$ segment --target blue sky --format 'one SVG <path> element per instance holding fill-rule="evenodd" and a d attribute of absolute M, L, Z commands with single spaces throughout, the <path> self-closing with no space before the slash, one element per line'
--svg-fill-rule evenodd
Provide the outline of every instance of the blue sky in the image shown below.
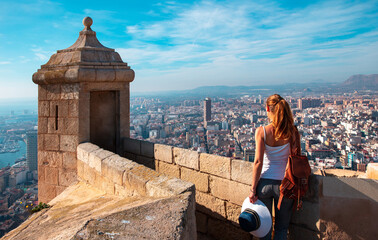
<path fill-rule="evenodd" d="M 38 88 L 31 82 L 32 75 L 57 50 L 66 48 L 74 43 L 83 27 L 82 20 L 86 15 L 92 17 L 94 22 L 92 28 L 103 45 L 116 49 L 124 60 L 136 71 L 136 77 L 131 86 L 131 91 L 138 92 L 191 89 L 199 86 L 220 85 L 264 85 L 291 82 L 302 82 L 319 81 L 340 82 L 355 74 L 369 74 L 378 73 L 378 0 L 368 1 L 251 1 L 247 0 L 225 1 L 70 1 L 24 1 L 0 0 L 0 98 L 36 97 Z"/>

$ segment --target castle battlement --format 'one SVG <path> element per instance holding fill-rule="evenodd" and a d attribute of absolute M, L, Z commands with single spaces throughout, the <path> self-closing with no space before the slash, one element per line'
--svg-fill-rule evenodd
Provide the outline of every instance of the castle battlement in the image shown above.
<path fill-rule="evenodd" d="M 104 47 L 97 39 L 91 28 L 92 20 L 86 17 L 83 21 L 84 27 L 77 41 L 69 48 L 58 51 L 33 76 L 33 80 L 38 86 L 38 175 L 39 201 L 48 202 L 52 207 L 35 214 L 20 226 L 6 235 L 4 239 L 187 239 L 253 239 L 252 235 L 241 230 L 237 224 L 243 200 L 248 196 L 252 177 L 253 163 L 189 150 L 176 147 L 137 140 L 129 138 L 130 82 L 134 80 L 134 72 L 113 49 Z M 304 197 L 303 209 L 293 215 L 289 231 L 289 239 L 375 239 L 378 234 L 375 222 L 378 215 L 378 196 L 377 165 L 368 166 L 368 176 L 376 179 L 357 178 L 334 172 L 330 175 L 311 175 L 308 194 Z"/>

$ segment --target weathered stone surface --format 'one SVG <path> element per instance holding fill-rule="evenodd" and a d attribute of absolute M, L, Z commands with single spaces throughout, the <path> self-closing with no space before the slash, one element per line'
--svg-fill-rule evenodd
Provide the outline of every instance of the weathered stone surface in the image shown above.
<path fill-rule="evenodd" d="M 60 93 L 60 84 L 51 84 L 46 86 L 47 94 L 47 100 L 59 100 L 61 98 Z"/>
<path fill-rule="evenodd" d="M 138 240 L 139 239 L 177 239 L 188 240 L 197 239 L 194 215 L 190 208 L 190 202 L 180 197 L 170 198 L 157 201 L 133 208 L 126 211 L 115 213 L 102 218 L 101 221 L 94 219 L 89 221 L 75 236 L 75 238 L 88 239 L 100 239 L 99 232 L 105 233 L 118 233 L 115 235 L 122 239 Z M 191 215 L 193 215 L 193 219 L 191 219 Z"/>
<path fill-rule="evenodd" d="M 45 150 L 44 145 L 44 136 L 45 134 L 38 133 L 38 151 L 43 150 Z"/>
<path fill-rule="evenodd" d="M 178 194 L 178 198 L 180 198 L 180 202 L 185 204 L 185 207 L 181 210 L 182 214 L 181 220 L 183 225 L 183 230 L 181 235 L 181 239 L 185 240 L 189 240 L 193 239 L 193 237 L 197 239 L 197 233 L 196 222 L 195 209 L 196 205 L 195 200 L 195 191 L 194 187 L 192 190 L 186 192 L 179 195 Z"/>
<path fill-rule="evenodd" d="M 240 228 L 235 226 L 228 222 L 222 221 L 217 219 L 209 218 L 208 221 L 208 234 L 215 239 L 220 240 L 230 240 L 234 239 L 243 240 L 252 240 L 253 236 L 249 233 L 245 232 L 241 229 Z M 234 237 L 237 236 L 236 238 Z"/>
<path fill-rule="evenodd" d="M 109 223 L 112 228 L 98 228 L 90 239 L 102 238 L 113 232 L 121 234 L 115 236 L 127 239 L 148 239 L 155 232 L 164 239 L 175 233 L 179 234 L 184 225 L 183 220 L 186 214 L 187 204 L 182 198 L 176 198 L 173 200 L 165 200 L 161 202 L 157 202 L 148 198 L 132 197 L 127 198 L 106 194 L 102 191 L 88 184 L 82 183 L 77 184 L 69 187 L 50 203 L 53 207 L 34 214 L 28 219 L 18 228 L 7 234 L 4 239 L 30 240 L 31 239 L 76 239 L 86 237 L 78 233 L 89 228 L 91 219 L 92 220 L 101 224 L 105 223 Z M 125 226 L 138 230 L 138 238 L 132 238 L 132 232 L 129 228 L 124 229 Z M 140 213 L 138 221 L 130 216 Z M 146 219 L 146 216 L 154 216 L 153 220 Z M 129 220 L 131 227 L 123 220 Z M 164 236 L 161 231 L 167 230 Z M 98 232 L 103 232 L 103 235 L 98 235 Z M 39 189 L 47 189 L 44 186 Z M 142 209 L 138 206 L 146 206 Z M 173 216 L 169 219 L 165 216 Z M 54 196 L 56 191 L 54 186 Z M 165 224 L 161 230 L 163 222 Z M 107 225 L 100 225 L 103 227 Z"/>
<path fill-rule="evenodd" d="M 201 172 L 205 172 L 214 175 L 225 178 L 230 179 L 231 166 L 231 162 L 230 158 L 215 155 L 202 153 L 200 155 L 200 168 Z"/>
<path fill-rule="evenodd" d="M 77 167 L 77 156 L 76 152 L 64 152 L 62 153 L 63 159 L 63 165 L 62 163 L 63 168 L 70 169 L 74 169 L 74 171 Z"/>
<path fill-rule="evenodd" d="M 95 171 L 96 177 L 96 186 L 101 186 L 101 190 L 105 191 L 107 194 L 111 194 L 111 195 L 115 194 L 115 185 L 114 181 L 110 180 L 106 177 L 101 176 L 101 175 L 96 172 Z"/>
<path fill-rule="evenodd" d="M 50 167 L 59 168 L 63 166 L 62 159 L 62 154 L 58 152 L 52 151 L 38 151 L 38 154 L 39 164 L 43 165 L 46 167 Z"/>
<path fill-rule="evenodd" d="M 102 160 L 109 157 L 113 155 L 115 155 L 115 153 L 106 150 L 99 148 L 101 149 L 98 149 L 89 153 L 89 160 L 88 162 L 89 166 L 93 168 L 97 171 L 101 173 L 101 170 Z"/>
<path fill-rule="evenodd" d="M 231 161 L 231 178 L 232 180 L 246 184 L 251 184 L 252 180 L 253 164 L 254 163 L 246 161 L 240 160 L 235 160 L 235 159 Z"/>
<path fill-rule="evenodd" d="M 78 138 L 78 136 L 74 135 L 61 135 L 60 138 L 60 150 L 63 151 L 72 152 L 76 152 L 76 149 L 79 143 Z"/>
<path fill-rule="evenodd" d="M 38 182 L 44 182 L 45 180 L 45 166 L 41 165 L 38 165 Z"/>
<path fill-rule="evenodd" d="M 123 173 L 132 169 L 138 166 L 139 165 L 135 163 L 119 156 L 120 155 L 112 155 L 108 157 L 101 161 L 101 174 L 109 179 L 115 183 L 119 185 L 123 185 Z"/>
<path fill-rule="evenodd" d="M 141 141 L 136 139 L 126 138 L 124 138 L 123 141 L 123 150 L 129 153 L 136 154 L 136 155 L 140 155 L 141 147 Z"/>
<path fill-rule="evenodd" d="M 345 236 L 349 236 L 352 239 L 375 239 L 378 234 L 378 229 L 376 226 L 376 216 L 378 216 L 378 205 L 376 199 L 372 198 L 368 199 L 363 193 L 363 188 L 358 190 L 362 190 L 360 194 L 361 198 L 357 198 L 355 192 L 352 197 L 349 196 L 350 190 L 346 192 L 344 197 L 324 197 L 320 198 L 320 220 L 321 218 L 320 228 L 325 235 L 325 239 L 329 239 L 335 236 L 339 239 L 349 239 Z M 363 228 L 358 224 L 350 224 L 350 219 L 353 219 L 353 222 L 364 222 Z M 341 194 L 340 192 L 336 192 L 336 194 Z M 356 178 L 353 180 L 361 180 Z"/>
<path fill-rule="evenodd" d="M 183 179 L 185 181 L 191 182 L 195 184 L 196 188 L 196 190 L 198 190 L 206 193 L 207 192 L 209 191 L 209 175 L 205 173 L 203 173 L 190 169 L 183 167 L 181 169 L 181 179 Z M 160 169 L 160 164 L 159 167 Z"/>
<path fill-rule="evenodd" d="M 46 86 L 39 85 L 38 88 L 38 101 L 45 100 L 47 100 L 47 93 Z"/>
<path fill-rule="evenodd" d="M 217 177 L 213 176 L 210 176 L 210 193 L 218 198 L 230 201 L 235 204 L 241 205 L 248 194 L 249 194 L 250 186 L 248 185 L 232 181 Z"/>
<path fill-rule="evenodd" d="M 143 156 L 151 158 L 154 158 L 154 143 L 146 141 L 140 141 L 141 147 L 140 145 L 141 149 L 139 150 L 141 150 L 140 154 Z"/>
<path fill-rule="evenodd" d="M 59 171 L 59 185 L 62 186 L 69 186 L 74 184 L 77 183 L 77 174 L 76 170 L 60 168 Z"/>
<path fill-rule="evenodd" d="M 58 172 L 58 168 L 49 167 L 45 167 L 45 183 L 47 183 L 53 185 L 58 185 L 58 178 L 59 174 Z"/>
<path fill-rule="evenodd" d="M 352 178 L 340 177 L 342 178 L 330 177 L 323 177 L 322 192 L 323 196 L 330 197 L 352 198 L 363 199 L 378 199 L 378 192 L 377 181 L 369 179 Z"/>
<path fill-rule="evenodd" d="M 308 190 L 304 197 L 303 196 L 303 201 L 314 202 L 312 203 L 317 203 L 319 202 L 319 198 L 322 194 L 322 188 L 323 176 L 320 176 L 311 174 L 309 177 L 308 184 L 309 185 Z"/>
<path fill-rule="evenodd" d="M 134 196 L 136 195 L 134 190 L 128 189 L 124 186 L 118 185 L 119 184 L 114 184 L 114 189 L 115 195 L 123 197 L 129 197 Z"/>
<path fill-rule="evenodd" d="M 47 203 L 51 201 L 56 195 L 56 185 L 51 184 L 44 182 L 38 182 L 38 189 L 40 193 L 38 196 L 39 197 L 38 201 L 41 202 Z M 10 239 L 12 239 L 11 237 Z"/>
<path fill-rule="evenodd" d="M 56 189 L 56 194 L 57 196 L 63 192 L 67 187 L 65 186 L 57 186 L 55 187 Z"/>
<path fill-rule="evenodd" d="M 225 219 L 226 217 L 225 201 L 222 200 L 208 194 L 200 192 L 196 192 L 196 201 L 197 205 L 196 210 L 216 218 Z"/>
<path fill-rule="evenodd" d="M 48 118 L 46 117 L 38 117 L 38 131 L 40 134 L 44 134 L 48 133 Z"/>
<path fill-rule="evenodd" d="M 366 171 L 367 178 L 378 180 L 378 163 L 369 163 L 367 166 L 367 173 Z"/>
<path fill-rule="evenodd" d="M 43 143 L 45 151 L 46 150 L 53 150 L 51 151 L 57 150 L 55 151 L 59 150 L 60 143 L 59 140 L 59 136 L 54 134 L 44 134 L 44 140 L 43 138 L 44 143 Z"/>
<path fill-rule="evenodd" d="M 241 207 L 242 206 L 238 205 L 228 202 L 226 202 L 226 208 L 227 220 L 231 221 L 233 224 L 239 226 L 239 216 L 241 212 Z"/>
<path fill-rule="evenodd" d="M 180 178 L 180 169 L 178 165 L 166 163 L 162 161 L 159 162 L 158 172 L 168 176 L 179 178 Z"/>
<path fill-rule="evenodd" d="M 58 120 L 57 121 L 55 117 L 49 117 L 48 120 L 47 125 L 48 133 L 51 134 L 57 134 L 62 133 L 65 127 L 64 124 L 64 118 L 58 118 Z"/>
<path fill-rule="evenodd" d="M 351 238 L 344 238 L 346 237 L 345 235 L 340 238 L 340 236 L 333 235 L 328 238 L 322 238 L 320 234 L 319 233 L 303 227 L 297 225 L 291 224 L 289 227 L 289 232 L 288 239 L 291 240 L 307 239 L 309 240 L 328 239 L 340 239 L 351 240 Z"/>
<path fill-rule="evenodd" d="M 49 117 L 50 105 L 49 101 L 39 101 L 38 104 L 38 116 L 41 117 Z"/>
<path fill-rule="evenodd" d="M 291 223 L 294 224 L 301 226 L 313 231 L 320 231 L 320 207 L 319 203 L 314 203 L 306 201 L 304 201 L 303 204 L 302 209 L 293 213 L 291 219 Z"/>
<path fill-rule="evenodd" d="M 78 160 L 77 163 L 77 175 L 79 180 L 85 180 L 84 177 L 84 166 L 87 164 L 83 162 Z"/>
<path fill-rule="evenodd" d="M 114 69 L 96 69 L 96 81 L 102 82 L 107 81 L 107 82 L 116 80 L 115 79 L 115 73 Z"/>
<path fill-rule="evenodd" d="M 132 168 L 132 169 L 125 172 L 124 177 L 125 181 L 124 185 L 129 188 L 135 188 L 138 192 L 138 193 L 142 195 L 146 195 L 146 183 L 152 179 L 159 177 L 159 173 L 142 165 L 139 165 Z"/>
<path fill-rule="evenodd" d="M 69 100 L 68 103 L 68 116 L 71 117 L 79 117 L 79 104 L 78 100 Z"/>
<path fill-rule="evenodd" d="M 78 144 L 77 151 L 77 159 L 83 162 L 88 164 L 89 162 L 89 153 L 98 149 L 100 148 L 98 146 L 91 143 L 83 143 L 79 145 Z"/>
<path fill-rule="evenodd" d="M 96 178 L 96 170 L 90 167 L 89 166 L 89 165 L 84 163 L 83 168 L 83 176 L 82 178 L 88 183 L 94 185 L 96 184 L 96 186 L 98 182 Z M 101 187 L 102 183 L 100 183 L 99 187 Z"/>
<path fill-rule="evenodd" d="M 160 144 L 154 144 L 155 158 L 155 159 L 159 159 L 158 160 L 170 163 L 173 163 L 173 158 L 172 151 L 173 147 L 171 146 Z"/>
<path fill-rule="evenodd" d="M 146 190 L 146 194 L 147 196 L 162 197 L 166 197 L 171 195 L 171 193 L 166 189 L 161 187 L 161 184 L 169 179 L 170 178 L 164 175 L 161 175 L 147 182 L 145 186 Z"/>
<path fill-rule="evenodd" d="M 179 165 L 197 170 L 199 170 L 199 154 L 198 152 L 180 148 L 174 147 L 173 150 L 174 162 Z"/>
<path fill-rule="evenodd" d="M 166 189 L 170 192 L 172 196 L 175 195 L 177 195 L 188 191 L 195 192 L 195 185 L 192 183 L 184 181 L 180 179 L 174 178 L 169 178 L 167 181 L 163 182 L 161 187 Z"/>
<path fill-rule="evenodd" d="M 63 134 L 74 135 L 78 135 L 79 133 L 79 123 L 78 118 L 65 118 L 63 122 L 63 126 L 62 132 Z"/>
<path fill-rule="evenodd" d="M 208 229 L 207 223 L 207 219 L 208 219 L 207 215 L 202 213 L 198 211 L 195 212 L 196 217 L 197 231 L 203 233 L 207 233 L 207 227 Z"/>
<path fill-rule="evenodd" d="M 175 195 L 180 194 L 186 192 L 194 192 L 195 190 L 195 186 L 191 183 L 176 178 L 172 178 L 162 175 L 160 175 L 160 176 L 153 178 L 146 183 L 146 193 L 148 196 L 161 197 L 166 197 Z"/>
<path fill-rule="evenodd" d="M 79 84 L 62 84 L 61 87 L 61 99 L 67 100 L 70 99 L 78 99 L 79 96 L 79 92 L 80 88 Z"/>
<path fill-rule="evenodd" d="M 62 117 L 68 117 L 68 102 L 66 101 L 50 101 L 50 117 L 57 117 L 55 116 Z M 57 114 L 56 111 L 56 110 L 58 110 Z"/>

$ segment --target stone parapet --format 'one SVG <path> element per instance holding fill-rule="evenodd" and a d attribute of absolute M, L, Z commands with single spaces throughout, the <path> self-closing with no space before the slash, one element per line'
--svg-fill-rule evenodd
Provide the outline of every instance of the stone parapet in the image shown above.
<path fill-rule="evenodd" d="M 238 225 L 238 218 L 243 200 L 248 196 L 252 175 L 253 163 L 209 154 L 200 153 L 180 148 L 138 140 L 130 139 L 131 142 L 135 141 L 140 146 L 146 145 L 151 149 L 153 144 L 154 156 L 149 151 L 142 151 L 138 154 L 125 151 L 122 154 L 140 159 L 144 157 L 155 160 L 156 170 L 161 174 L 178 177 L 184 180 L 194 183 L 196 187 L 196 209 L 197 229 L 200 237 L 213 239 L 252 239 L 252 236 L 242 231 Z M 356 239 L 359 235 L 364 239 L 373 239 L 378 234 L 378 230 L 373 226 L 375 222 L 374 217 L 378 215 L 377 193 L 378 185 L 377 180 L 359 178 L 355 177 L 361 175 L 350 171 L 335 170 L 324 176 L 314 174 L 309 177 L 309 190 L 303 198 L 303 208 L 293 214 L 289 231 L 289 239 L 335 239 L 334 236 L 344 239 Z M 366 224 L 367 228 L 348 227 L 350 220 Z M 372 176 L 374 165 L 370 165 L 370 176 Z"/>
<path fill-rule="evenodd" d="M 367 166 L 367 170 L 366 174 L 367 178 L 378 180 L 378 163 L 369 163 Z"/>
<path fill-rule="evenodd" d="M 94 186 L 99 186 L 101 190 L 108 192 L 117 194 L 116 188 L 124 188 L 124 191 L 118 190 L 118 192 L 126 192 L 129 194 L 137 194 L 142 196 L 157 197 L 169 197 L 186 192 L 194 192 L 194 184 L 175 178 L 162 176 L 161 174 L 153 170 L 135 162 L 100 148 L 94 144 L 88 143 L 84 143 L 77 146 L 77 157 L 78 163 L 77 167 L 78 171 L 78 178 Z"/>

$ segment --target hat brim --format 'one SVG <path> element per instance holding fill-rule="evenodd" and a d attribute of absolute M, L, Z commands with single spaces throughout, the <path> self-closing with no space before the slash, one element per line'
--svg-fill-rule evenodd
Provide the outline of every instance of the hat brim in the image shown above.
<path fill-rule="evenodd" d="M 254 203 L 250 203 L 249 197 L 247 197 L 244 201 L 243 203 L 241 212 L 248 208 L 254 210 L 258 214 L 261 223 L 259 228 L 257 230 L 249 232 L 253 235 L 260 238 L 266 236 L 270 230 L 272 226 L 272 218 L 268 208 L 266 207 L 264 203 L 259 200 L 258 200 Z"/>

